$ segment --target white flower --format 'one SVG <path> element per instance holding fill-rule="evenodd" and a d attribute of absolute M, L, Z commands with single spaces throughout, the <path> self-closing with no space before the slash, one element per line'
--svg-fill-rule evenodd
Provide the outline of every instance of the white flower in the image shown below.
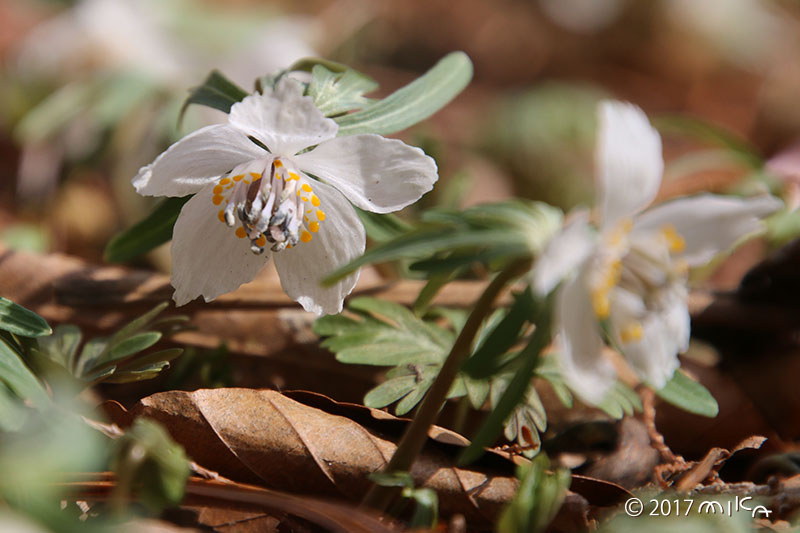
<path fill-rule="evenodd" d="M 379 213 L 395 211 L 409 205 L 431 189 L 438 176 L 434 159 L 400 141 L 370 134 L 336 137 L 338 125 L 324 116 L 296 80 L 284 77 L 274 90 L 248 96 L 231 108 L 228 123 L 203 127 L 174 144 L 134 178 L 133 183 L 139 194 L 161 196 L 195 195 L 184 206 L 174 227 L 172 248 L 174 299 L 180 306 L 201 295 L 208 301 L 253 279 L 272 254 L 285 292 L 308 311 L 325 314 L 341 312 L 343 300 L 356 284 L 358 272 L 329 288 L 319 285 L 327 273 L 362 254 L 366 243 L 363 226 L 348 200 L 360 208 Z"/>
<path fill-rule="evenodd" d="M 580 397 L 593 404 L 600 401 L 613 383 L 615 374 L 610 364 L 602 355 L 604 344 L 599 323 L 606 320 L 611 339 L 641 379 L 657 389 L 665 385 L 679 365 L 677 354 L 687 349 L 690 335 L 690 319 L 687 307 L 687 274 L 689 268 L 703 264 L 744 237 L 762 229 L 760 218 L 780 208 L 780 201 L 768 196 L 746 199 L 707 194 L 673 200 L 641 212 L 655 197 L 659 189 L 663 168 L 660 137 L 639 108 L 626 103 L 607 101 L 600 104 L 598 142 L 595 156 L 599 198 L 596 229 L 590 225 L 587 211 L 577 212 L 547 246 L 532 269 L 532 284 L 539 294 L 547 294 L 561 282 L 555 301 L 555 323 L 560 362 L 567 382 Z"/>

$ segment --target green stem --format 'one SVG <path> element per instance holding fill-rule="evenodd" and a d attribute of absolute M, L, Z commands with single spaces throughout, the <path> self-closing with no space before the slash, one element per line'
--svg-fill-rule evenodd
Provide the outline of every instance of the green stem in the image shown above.
<path fill-rule="evenodd" d="M 435 422 L 456 377 L 463 363 L 471 353 L 471 348 L 480 326 L 493 309 L 493 303 L 502 290 L 514 279 L 530 268 L 530 258 L 513 262 L 495 277 L 476 303 L 437 376 L 400 441 L 396 450 L 384 471 L 388 473 L 409 471 L 415 459 L 422 449 L 428 437 L 429 429 Z M 373 485 L 362 501 L 362 505 L 373 508 L 381 512 L 385 510 L 399 491 L 396 487 L 386 487 Z"/>

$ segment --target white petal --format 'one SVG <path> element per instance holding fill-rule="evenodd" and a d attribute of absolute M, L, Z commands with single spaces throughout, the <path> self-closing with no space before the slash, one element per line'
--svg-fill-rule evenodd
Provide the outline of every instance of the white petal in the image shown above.
<path fill-rule="evenodd" d="M 240 164 L 252 159 L 264 158 L 268 154 L 248 139 L 246 135 L 226 125 L 211 125 L 195 131 L 172 145 L 149 165 L 142 168 L 133 180 L 133 184 L 139 194 L 150 196 L 183 196 L 194 193 Z"/>
<path fill-rule="evenodd" d="M 295 157 L 296 164 L 304 171 L 315 175 L 339 189 L 352 203 L 363 209 L 379 213 L 396 211 L 414 202 L 431 189 L 438 178 L 436 163 L 419 148 L 412 147 L 396 139 L 387 139 L 378 135 L 366 134 L 336 138 L 321 144 L 313 150 Z"/>
<path fill-rule="evenodd" d="M 537 259 L 531 273 L 531 280 L 534 291 L 540 295 L 544 295 L 552 291 L 561 280 L 570 275 L 580 264 L 584 262 L 595 249 L 596 235 L 589 225 L 587 212 L 581 212 L 575 216 L 551 239 Z"/>
<path fill-rule="evenodd" d="M 258 139 L 277 156 L 291 156 L 304 149 L 335 137 L 339 127 L 333 120 L 326 118 L 314 104 L 311 97 L 302 95 L 303 90 L 300 82 L 285 76 L 280 81 L 274 91 L 266 89 L 263 94 L 252 94 L 232 106 L 229 117 L 230 125 Z"/>
<path fill-rule="evenodd" d="M 636 219 L 633 231 L 637 233 L 660 231 L 666 228 L 674 229 L 686 243 L 681 255 L 691 267 L 707 263 L 718 253 L 728 249 L 741 239 L 765 228 L 761 218 L 781 208 L 782 202 L 772 196 L 763 196 L 748 199 L 706 194 L 697 196 L 670 201 L 647 211 Z"/>
<path fill-rule="evenodd" d="M 300 242 L 297 246 L 274 254 L 274 260 L 284 291 L 293 299 L 299 302 L 306 311 L 313 312 L 318 315 L 339 313 L 342 309 L 344 298 L 351 292 L 359 276 L 358 271 L 331 287 L 323 287 L 319 282 L 337 268 L 349 262 L 362 254 L 365 248 L 365 232 L 361 222 L 351 205 L 333 188 L 325 184 L 311 181 L 312 185 L 321 202 L 320 206 L 326 214 L 325 221 L 320 224 L 318 233 L 314 233 L 310 242 Z"/>
<path fill-rule="evenodd" d="M 639 376 L 647 383 L 656 389 L 662 388 L 672 376 L 679 365 L 677 344 L 677 340 L 671 336 L 662 317 L 655 314 L 649 314 L 642 320 L 641 325 L 643 329 L 641 339 L 620 346 L 622 353 Z"/>
<path fill-rule="evenodd" d="M 687 349 L 690 335 L 690 318 L 686 301 L 686 288 L 679 284 L 675 284 L 662 290 L 660 294 L 651 297 L 658 305 L 658 310 L 648 309 L 640 296 L 620 287 L 615 287 L 612 292 L 611 317 L 611 329 L 612 337 L 631 366 L 642 379 L 658 389 L 664 386 L 679 365 L 677 354 Z M 632 327 L 639 327 L 640 338 L 631 340 L 622 340 L 622 330 Z"/>
<path fill-rule="evenodd" d="M 598 201 L 601 211 L 603 227 L 612 227 L 620 220 L 633 215 L 651 203 L 658 192 L 663 171 L 663 163 L 660 137 L 657 131 L 652 127 L 643 111 L 634 105 L 615 101 L 605 101 L 600 104 L 598 111 L 599 128 L 595 158 L 595 163 L 598 181 Z"/>
<path fill-rule="evenodd" d="M 563 283 L 558 290 L 555 307 L 559 352 L 559 361 L 565 380 L 572 390 L 586 402 L 594 404 L 600 402 L 614 382 L 614 371 L 609 362 L 602 354 L 604 345 L 598 326 L 588 289 L 589 265 L 580 270 L 579 275 Z"/>
<path fill-rule="evenodd" d="M 218 218 L 219 207 L 212 204 L 212 187 L 206 187 L 184 205 L 174 227 L 171 252 L 173 264 L 171 281 L 175 291 L 173 297 L 177 305 L 182 305 L 202 295 L 207 302 L 220 295 L 234 290 L 244 283 L 251 281 L 261 269 L 269 258 L 269 251 L 259 256 L 250 251 L 250 241 L 246 238 L 237 238 L 234 228 L 230 228 Z"/>
<path fill-rule="evenodd" d="M 675 341 L 677 353 L 682 353 L 688 350 L 690 338 L 690 327 L 691 321 L 687 303 L 688 295 L 688 291 L 684 285 L 676 285 L 670 288 L 670 300 L 663 311 L 662 316 L 666 331 Z"/>

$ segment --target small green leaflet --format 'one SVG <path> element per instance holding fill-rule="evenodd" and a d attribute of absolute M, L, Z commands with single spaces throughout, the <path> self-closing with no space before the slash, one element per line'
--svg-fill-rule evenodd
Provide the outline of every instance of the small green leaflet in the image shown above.
<path fill-rule="evenodd" d="M 679 369 L 675 373 L 671 380 L 660 390 L 656 390 L 656 394 L 662 399 L 667 402 L 691 413 L 711 418 L 715 417 L 718 413 L 719 409 L 718 404 L 709 391 L 702 385 L 689 377 L 686 373 Z"/>
<path fill-rule="evenodd" d="M 552 472 L 549 461 L 543 454 L 529 463 L 517 466 L 517 476 L 520 480 L 520 486 L 514 498 L 504 510 L 497 524 L 497 532 L 502 533 L 537 533 L 545 530 L 550 523 L 555 517 L 564 500 L 571 481 L 571 475 L 569 469 L 559 468 Z"/>
<path fill-rule="evenodd" d="M 113 263 L 119 263 L 128 261 L 145 253 L 172 239 L 173 227 L 183 206 L 191 197 L 187 196 L 166 199 L 158 205 L 150 215 L 130 228 L 115 236 L 106 247 L 105 254 L 106 261 Z"/>
<path fill-rule="evenodd" d="M 49 397 L 39 381 L 22 359 L 22 354 L 12 345 L 7 342 L 5 338 L 0 337 L 0 380 L 11 390 L 21 398 L 29 401 L 37 407 L 45 407 L 49 402 Z"/>
<path fill-rule="evenodd" d="M 367 76 L 350 69 L 341 73 L 333 72 L 321 65 L 315 65 L 312 70 L 312 79 L 308 87 L 307 94 L 313 98 L 316 106 L 328 117 L 339 115 L 352 110 L 363 108 L 371 101 L 362 95 L 374 91 L 379 86 L 376 82 Z"/>
<path fill-rule="evenodd" d="M 52 334 L 52 330 L 45 320 L 35 313 L 3 297 L 0 297 L 0 330 L 8 331 L 13 334 L 28 337 L 40 337 Z"/>
<path fill-rule="evenodd" d="M 124 383 L 155 377 L 160 371 L 168 367 L 170 361 L 180 355 L 183 350 L 179 348 L 172 348 L 142 355 L 141 352 L 150 348 L 161 339 L 164 331 L 171 331 L 185 321 L 187 317 L 171 317 L 159 320 L 154 320 L 169 304 L 163 303 L 126 325 L 109 338 L 93 338 L 86 342 L 79 351 L 82 335 L 77 327 L 70 325 L 59 325 L 52 336 L 41 339 L 38 347 L 32 350 L 40 363 L 48 361 L 85 385 L 99 382 Z"/>
<path fill-rule="evenodd" d="M 213 108 L 228 113 L 233 105 L 246 97 L 249 93 L 231 81 L 217 70 L 212 70 L 202 84 L 192 89 L 189 96 L 184 103 L 181 109 L 178 121 L 180 122 L 188 106 L 192 104 L 198 104 Z"/>
<path fill-rule="evenodd" d="M 383 99 L 367 106 L 360 111 L 336 118 L 339 125 L 339 135 L 349 135 L 363 133 L 391 134 L 409 127 L 429 117 L 447 104 L 464 89 L 472 78 L 473 68 L 469 58 L 464 52 L 453 52 L 444 57 L 432 68 L 422 76 Z"/>

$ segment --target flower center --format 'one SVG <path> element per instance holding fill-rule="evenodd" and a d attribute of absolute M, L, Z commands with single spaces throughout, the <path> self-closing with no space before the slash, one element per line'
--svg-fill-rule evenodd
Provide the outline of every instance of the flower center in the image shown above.
<path fill-rule="evenodd" d="M 218 219 L 230 227 L 235 227 L 238 218 L 239 225 L 234 232 L 239 239 L 250 238 L 252 251 L 255 255 L 263 253 L 268 244 L 272 251 L 277 252 L 312 240 L 326 216 L 320 205 L 320 200 L 306 178 L 279 158 L 271 160 L 252 161 L 238 166 L 227 175 L 221 178 L 213 190 L 212 204 L 219 208 Z"/>

